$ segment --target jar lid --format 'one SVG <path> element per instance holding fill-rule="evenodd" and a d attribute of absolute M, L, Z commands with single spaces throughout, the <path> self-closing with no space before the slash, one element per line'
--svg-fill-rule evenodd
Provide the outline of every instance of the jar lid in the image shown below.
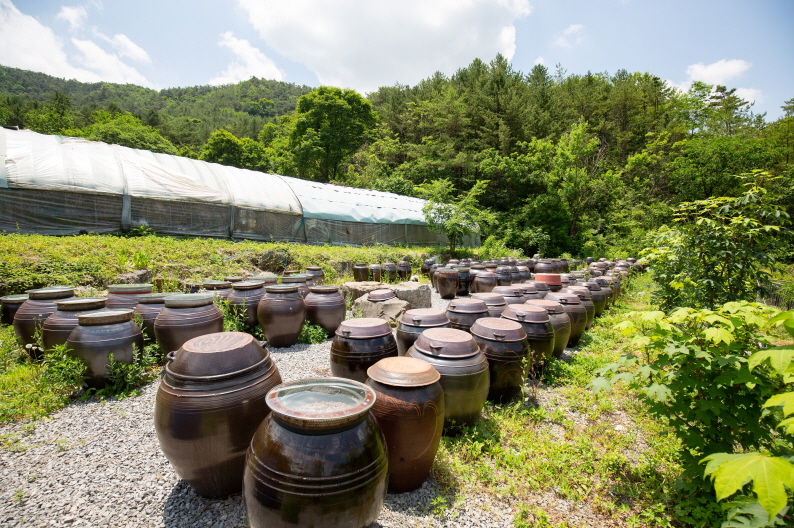
<path fill-rule="evenodd" d="M 450 259 L 448 262 L 448 264 L 459 264 L 460 262 L 460 260 L 458 259 Z"/>
<path fill-rule="evenodd" d="M 413 346 L 418 352 L 430 356 L 442 358 L 460 359 L 474 356 L 479 353 L 479 347 L 468 332 L 450 328 L 429 328 L 421 333 Z"/>
<path fill-rule="evenodd" d="M 592 278 L 582 284 L 586 287 L 591 291 L 601 291 L 601 287 L 599 283 L 596 282 L 595 278 Z"/>
<path fill-rule="evenodd" d="M 258 282 L 268 284 L 274 284 L 278 282 L 278 277 L 275 275 L 257 275 L 253 276 L 249 276 L 246 280 L 250 282 Z"/>
<path fill-rule="evenodd" d="M 153 284 L 146 284 L 141 283 L 137 284 L 116 284 L 107 286 L 109 293 L 120 294 L 128 294 L 151 293 L 153 288 Z"/>
<path fill-rule="evenodd" d="M 133 309 L 116 309 L 114 310 L 109 310 L 85 313 L 78 315 L 78 324 L 83 326 L 98 325 L 121 323 L 131 321 L 133 317 Z"/>
<path fill-rule="evenodd" d="M 583 286 L 572 286 L 563 289 L 558 293 L 572 293 L 578 296 L 582 300 L 591 300 L 592 298 L 590 291 L 587 287 Z"/>
<path fill-rule="evenodd" d="M 485 266 L 481 264 L 474 264 L 470 265 L 470 267 L 471 270 L 484 270 L 485 268 Z"/>
<path fill-rule="evenodd" d="M 322 271 L 322 267 L 320 266 L 307 266 L 307 271 Z"/>
<path fill-rule="evenodd" d="M 442 268 L 436 269 L 437 273 L 452 274 L 458 275 L 457 274 L 457 269 L 455 268 L 451 268 L 447 267 L 449 268 Z"/>
<path fill-rule="evenodd" d="M 549 285 L 562 285 L 560 274 L 548 273 L 541 273 L 539 274 L 535 274 L 535 280 L 542 281 Z"/>
<path fill-rule="evenodd" d="M 529 267 L 525 265 L 518 265 L 517 268 L 519 271 L 520 272 L 529 272 Z"/>
<path fill-rule="evenodd" d="M 372 264 L 368 266 L 370 267 L 368 268 L 373 269 L 379 269 L 382 267 L 378 264 Z"/>
<path fill-rule="evenodd" d="M 29 299 L 62 299 L 74 296 L 74 288 L 66 286 L 53 286 L 37 289 L 27 290 L 27 294 L 29 295 Z"/>
<path fill-rule="evenodd" d="M 440 380 L 440 374 L 429 362 L 411 357 L 403 356 L 401 357 L 390 357 L 382 359 L 367 369 L 368 377 L 382 384 L 401 387 L 418 387 L 430 385 Z"/>
<path fill-rule="evenodd" d="M 11 295 L 0 297 L 0 301 L 4 304 L 20 304 L 25 302 L 29 298 L 28 294 L 15 294 Z"/>
<path fill-rule="evenodd" d="M 405 260 L 398 262 L 398 266 L 404 267 L 408 266 L 409 268 L 411 265 L 412 264 L 408 261 Z"/>
<path fill-rule="evenodd" d="M 526 301 L 524 305 L 531 305 L 540 307 L 546 309 L 549 314 L 557 314 L 564 313 L 564 308 L 559 302 L 547 300 L 545 298 L 540 300 L 536 299 Z"/>
<path fill-rule="evenodd" d="M 534 281 L 529 281 L 524 284 L 530 284 L 534 286 L 539 291 L 550 291 L 550 289 L 547 283 L 543 281 L 539 280 L 532 280 Z"/>
<path fill-rule="evenodd" d="M 535 285 L 531 284 L 528 284 L 524 283 L 526 284 L 522 284 L 516 285 L 519 289 L 524 295 L 529 294 L 537 294 L 538 290 Z"/>
<path fill-rule="evenodd" d="M 510 267 L 508 266 L 498 266 L 496 269 L 496 273 L 511 273 Z"/>
<path fill-rule="evenodd" d="M 484 293 L 473 293 L 470 297 L 481 300 L 485 302 L 487 306 L 501 306 L 507 304 L 503 296 L 496 293 Z M 477 275 L 480 276 L 480 274 Z"/>
<path fill-rule="evenodd" d="M 55 302 L 59 311 L 70 311 L 83 310 L 100 309 L 105 307 L 106 298 L 75 298 Z"/>
<path fill-rule="evenodd" d="M 482 299 L 454 299 L 449 302 L 447 310 L 448 312 L 459 313 L 483 313 L 487 312 L 487 305 Z"/>
<path fill-rule="evenodd" d="M 400 322 L 406 325 L 423 328 L 443 326 L 449 323 L 448 319 L 445 312 L 437 309 L 428 308 L 426 309 L 411 309 L 406 311 L 401 317 Z"/>
<path fill-rule="evenodd" d="M 308 290 L 312 293 L 325 294 L 337 293 L 340 289 L 336 286 L 330 285 L 322 285 L 320 286 L 310 286 Z"/>
<path fill-rule="evenodd" d="M 367 263 L 359 262 L 354 265 L 356 266 L 367 266 Z"/>
<path fill-rule="evenodd" d="M 215 298 L 213 294 L 203 293 L 193 293 L 191 294 L 177 294 L 166 297 L 164 303 L 166 307 L 180 308 L 204 306 L 212 304 Z"/>
<path fill-rule="evenodd" d="M 521 341 L 527 338 L 526 333 L 520 323 L 506 318 L 496 318 L 488 317 L 478 319 L 472 326 L 470 330 L 471 334 L 481 338 L 494 341 L 515 342 Z"/>
<path fill-rule="evenodd" d="M 459 274 L 462 273 L 468 273 L 470 270 L 470 268 L 466 267 L 457 267 L 456 269 Z"/>
<path fill-rule="evenodd" d="M 392 262 L 386 262 L 381 265 L 385 268 L 386 267 L 396 267 L 396 264 Z"/>
<path fill-rule="evenodd" d="M 573 293 L 570 293 L 559 291 L 560 292 L 550 293 L 543 299 L 551 301 L 555 301 L 563 305 L 570 304 L 582 304 L 579 296 Z"/>
<path fill-rule="evenodd" d="M 520 297 L 523 295 L 521 289 L 518 285 L 513 285 L 509 286 L 497 286 L 492 289 L 492 293 L 498 294 L 507 297 Z"/>
<path fill-rule="evenodd" d="M 385 320 L 377 318 L 356 318 L 343 321 L 336 330 L 336 335 L 344 338 L 357 339 L 367 339 L 385 336 L 391 334 L 392 330 L 389 324 Z"/>
<path fill-rule="evenodd" d="M 163 304 L 166 297 L 178 294 L 177 292 L 159 292 L 155 293 L 140 295 L 137 300 L 139 304 Z"/>
<path fill-rule="evenodd" d="M 257 281 L 252 281 L 241 281 L 232 283 L 232 289 L 237 290 L 250 290 L 264 288 L 264 283 Z"/>
<path fill-rule="evenodd" d="M 545 308 L 538 306 L 533 306 L 525 303 L 524 305 L 509 305 L 502 313 L 503 318 L 518 322 L 537 323 L 545 323 L 550 321 L 548 314 Z"/>
<path fill-rule="evenodd" d="M 385 301 L 392 298 L 396 297 L 396 294 L 390 289 L 377 289 L 369 292 L 367 298 L 369 301 L 378 302 Z"/>
<path fill-rule="evenodd" d="M 350 379 L 332 378 L 310 378 L 284 383 L 273 388 L 266 394 L 266 402 L 277 419 L 304 429 L 324 429 L 337 427 L 356 422 L 368 412 L 376 400 L 376 394 L 372 388 Z"/>
<path fill-rule="evenodd" d="M 224 280 L 233 283 L 244 281 L 242 276 L 226 276 L 225 275 Z"/>
<path fill-rule="evenodd" d="M 307 274 L 295 273 L 296 274 L 281 277 L 281 284 L 296 284 L 305 283 L 309 279 L 314 277 Z"/>
<path fill-rule="evenodd" d="M 223 289 L 231 288 L 232 283 L 228 281 L 219 281 L 211 280 L 203 282 L 203 288 L 208 290 L 212 290 Z"/>
<path fill-rule="evenodd" d="M 269 359 L 269 354 L 251 334 L 240 332 L 220 332 L 208 334 L 193 338 L 185 342 L 174 354 L 174 359 L 167 364 L 166 369 L 168 373 L 180 379 L 209 381 L 220 378 L 240 374 L 258 366 Z"/>
<path fill-rule="evenodd" d="M 294 293 L 299 291 L 298 285 L 288 284 L 274 284 L 272 285 L 266 285 L 265 288 L 266 293 Z"/>

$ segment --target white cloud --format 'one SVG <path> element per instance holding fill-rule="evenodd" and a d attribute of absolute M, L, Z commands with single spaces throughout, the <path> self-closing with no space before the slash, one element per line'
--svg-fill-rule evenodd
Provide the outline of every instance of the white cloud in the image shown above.
<path fill-rule="evenodd" d="M 106 52 L 94 42 L 89 40 L 80 40 L 72 37 L 72 42 L 83 55 L 78 59 L 85 67 L 96 72 L 99 78 L 104 81 L 124 84 L 127 83 L 151 87 L 153 85 L 133 67 L 126 64 L 117 55 Z"/>
<path fill-rule="evenodd" d="M 516 50 L 514 21 L 530 14 L 531 8 L 528 0 L 402 0 L 294 0 L 290 2 L 279 0 L 237 0 L 249 15 L 252 24 L 269 47 L 286 57 L 307 67 L 315 73 L 321 83 L 367 92 L 397 82 L 413 84 L 437 71 L 451 74 L 477 57 L 489 62 L 498 52 L 511 60 Z"/>
<path fill-rule="evenodd" d="M 750 68 L 752 64 L 746 61 L 738 59 L 727 60 L 723 59 L 707 65 L 700 63 L 689 65 L 686 72 L 690 81 L 701 81 L 708 84 L 721 85 L 725 85 L 729 80 L 742 74 Z"/>
<path fill-rule="evenodd" d="M 752 103 L 759 103 L 763 101 L 763 97 L 761 89 L 749 88 L 737 88 L 735 94 L 743 99 Z"/>
<path fill-rule="evenodd" d="M 579 44 L 584 41 L 584 37 L 581 33 L 585 26 L 581 24 L 570 24 L 554 42 L 554 44 L 561 47 L 572 48 L 575 44 Z"/>
<path fill-rule="evenodd" d="M 236 60 L 228 66 L 226 70 L 216 77 L 210 80 L 209 84 L 213 85 L 230 84 L 249 79 L 254 76 L 261 78 L 283 81 L 283 72 L 276 66 L 274 62 L 265 55 L 257 48 L 251 45 L 247 40 L 235 38 L 232 32 L 223 33 L 218 45 L 229 49 L 236 55 Z"/>
<path fill-rule="evenodd" d="M 124 34 L 117 34 L 111 38 L 99 33 L 100 37 L 110 43 L 118 52 L 123 57 L 127 57 L 135 61 L 146 64 L 151 64 L 151 59 L 147 52 L 136 44 Z"/>
<path fill-rule="evenodd" d="M 68 22 L 71 30 L 76 31 L 82 27 L 88 15 L 87 10 L 82 6 L 62 6 L 57 16 L 57 18 L 65 20 Z"/>
<path fill-rule="evenodd" d="M 537 65 L 541 65 L 545 64 L 545 60 L 544 57 L 540 56 L 539 56 L 534 60 L 534 64 Z"/>

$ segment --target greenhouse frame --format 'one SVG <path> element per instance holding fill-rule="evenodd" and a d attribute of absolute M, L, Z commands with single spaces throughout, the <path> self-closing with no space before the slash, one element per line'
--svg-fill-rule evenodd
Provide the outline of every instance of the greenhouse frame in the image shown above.
<path fill-rule="evenodd" d="M 63 136 L 45 135 L 30 131 L 0 128 L 0 231 L 54 235 L 71 235 L 88 232 L 114 234 L 143 224 L 161 235 L 290 241 L 317 244 L 371 244 L 446 245 L 448 241 L 444 235 L 428 230 L 422 209 L 425 200 L 382 192 L 327 184 L 226 166 L 187 158 Z M 465 245 L 479 246 L 479 234 L 463 240 Z"/>

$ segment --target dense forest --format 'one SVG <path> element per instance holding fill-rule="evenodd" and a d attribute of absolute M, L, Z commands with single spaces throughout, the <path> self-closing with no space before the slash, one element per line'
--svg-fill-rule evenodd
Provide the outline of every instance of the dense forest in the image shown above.
<path fill-rule="evenodd" d="M 481 216 L 483 237 L 492 235 L 524 253 L 596 255 L 637 253 L 648 232 L 672 221 L 672 206 L 713 196 L 740 196 L 744 190 L 741 175 L 759 170 L 774 201 L 794 213 L 794 99 L 783 103 L 784 117 L 770 123 L 732 88 L 695 82 L 686 93 L 673 88 L 651 73 L 628 72 L 573 74 L 536 65 L 528 74 L 515 70 L 503 56 L 486 63 L 478 59 L 449 77 L 438 73 L 414 86 L 386 86 L 364 97 L 354 91 L 328 87 L 312 88 L 255 78 L 233 85 L 165 89 L 159 92 L 135 86 L 68 81 L 12 68 L 0 68 L 0 124 L 99 140 L 275 173 L 425 197 L 444 195 L 453 202 L 476 191 L 479 208 L 492 214 Z"/>

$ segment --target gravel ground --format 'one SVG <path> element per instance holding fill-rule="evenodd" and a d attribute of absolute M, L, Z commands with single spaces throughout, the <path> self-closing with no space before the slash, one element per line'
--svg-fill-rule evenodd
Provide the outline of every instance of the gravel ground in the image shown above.
<path fill-rule="evenodd" d="M 140 396 L 121 400 L 75 402 L 45 420 L 30 424 L 13 424 L 0 427 L 0 526 L 19 527 L 111 526 L 116 527 L 228 527 L 247 526 L 242 498 L 239 494 L 224 500 L 203 499 L 178 478 L 160 451 L 153 425 L 153 408 L 159 380 L 144 387 Z M 440 515 L 431 515 L 433 499 L 442 495 L 434 480 L 429 479 L 418 491 L 397 495 L 388 494 L 376 527 L 511 527 L 513 515 L 508 505 L 496 503 L 491 497 L 463 496 Z M 330 341 L 316 345 L 303 345 L 271 350 L 284 381 L 329 374 Z M 433 306 L 445 310 L 447 302 L 433 294 Z"/>

